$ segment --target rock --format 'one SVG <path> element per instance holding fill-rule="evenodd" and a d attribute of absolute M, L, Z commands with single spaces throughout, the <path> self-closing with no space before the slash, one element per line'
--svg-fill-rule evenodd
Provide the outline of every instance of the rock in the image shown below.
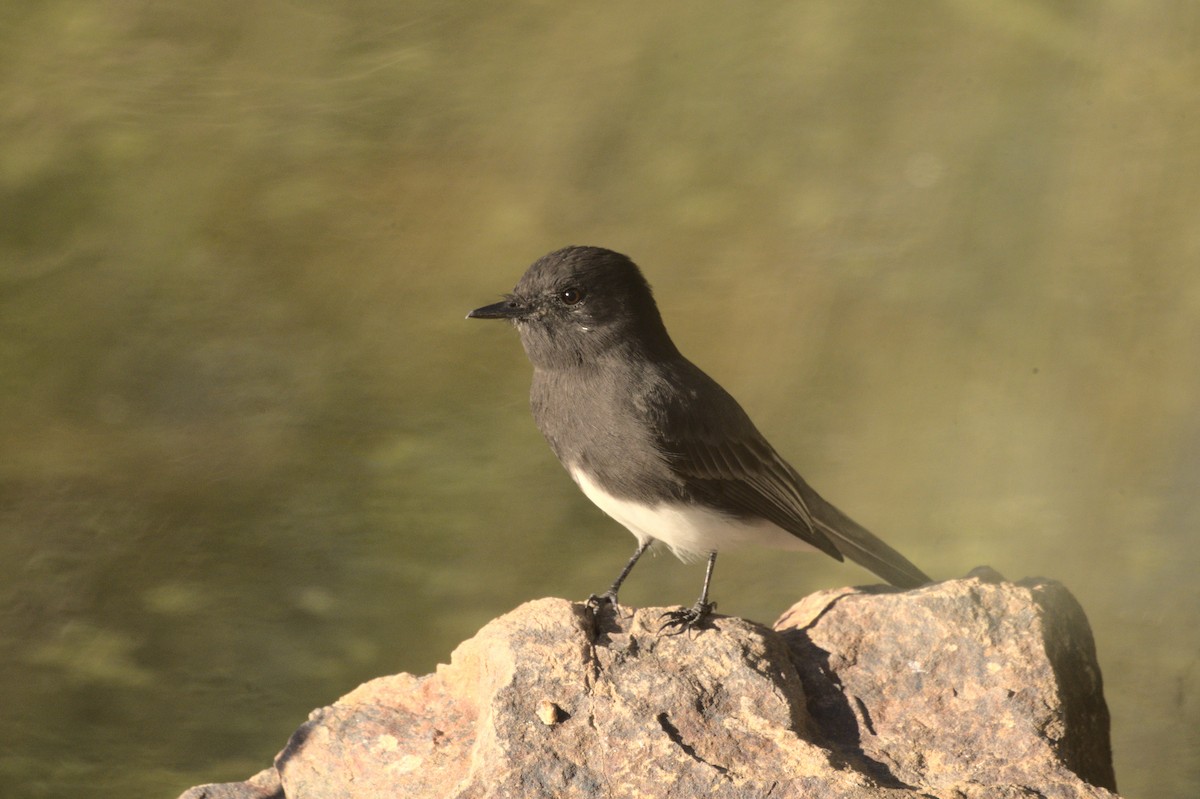
<path fill-rule="evenodd" d="M 277 771 L 273 767 L 263 770 L 245 782 L 210 784 L 193 787 L 181 795 L 178 799 L 284 799 L 284 795 Z"/>
<path fill-rule="evenodd" d="M 530 602 L 487 625 L 432 675 L 379 677 L 310 716 L 275 760 L 275 768 L 247 782 L 191 789 L 186 799 L 434 797 L 768 797 L 979 797 L 1111 797 L 1114 789 L 1106 709 L 1090 631 L 1082 611 L 1066 589 L 1048 580 L 1009 584 L 981 575 L 905 592 L 876 589 L 845 589 L 814 594 L 796 605 L 771 629 L 738 618 L 714 617 L 710 628 L 676 636 L 657 633 L 662 608 L 602 613 L 596 620 L 584 606 L 552 598 Z"/>
<path fill-rule="evenodd" d="M 849 589 L 817 593 L 794 605 L 775 625 L 788 641 L 806 692 L 809 711 L 827 745 L 882 782 L 912 785 L 936 794 L 974 784 L 1022 786 L 1045 796 L 1080 796 L 1080 781 L 1115 791 L 1107 712 L 1091 632 L 1081 607 L 1060 584 L 1047 581 L 991 584 L 968 578 L 906 593 L 877 594 Z"/>

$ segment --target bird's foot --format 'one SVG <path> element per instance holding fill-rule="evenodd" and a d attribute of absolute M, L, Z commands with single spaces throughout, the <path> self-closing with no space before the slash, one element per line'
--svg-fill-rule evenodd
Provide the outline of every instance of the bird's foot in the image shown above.
<path fill-rule="evenodd" d="M 666 630 L 668 635 L 675 635 L 691 629 L 701 629 L 706 625 L 705 623 L 716 607 L 716 603 L 698 602 L 690 608 L 668 611 L 660 617 L 663 621 L 657 632 L 662 633 Z"/>
<path fill-rule="evenodd" d="M 606 629 L 613 625 L 619 626 L 618 620 L 620 609 L 617 598 L 617 591 L 610 589 L 601 595 L 591 594 L 585 604 L 585 609 L 593 629 L 594 634 L 598 637 L 605 633 Z"/>
<path fill-rule="evenodd" d="M 610 606 L 614 610 L 619 609 L 619 605 L 616 591 L 610 588 L 609 590 L 599 595 L 594 594 L 590 595 L 586 602 L 587 607 L 594 612 L 606 605 Z"/>

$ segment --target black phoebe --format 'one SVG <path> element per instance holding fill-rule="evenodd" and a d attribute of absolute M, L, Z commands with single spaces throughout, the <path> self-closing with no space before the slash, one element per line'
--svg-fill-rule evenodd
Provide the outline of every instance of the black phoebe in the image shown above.
<path fill-rule="evenodd" d="M 467 318 L 508 319 L 514 324 L 533 368 L 531 406 L 535 422 L 559 460 L 589 499 L 636 535 L 639 547 L 607 592 L 590 602 L 616 604 L 619 587 L 652 541 L 661 541 L 682 559 L 709 557 L 701 595 L 692 608 L 670 613 L 666 625 L 682 630 L 699 624 L 714 608 L 707 598 L 717 551 L 748 543 L 791 549 L 818 549 L 840 561 L 848 557 L 897 587 L 912 588 L 931 580 L 903 556 L 820 497 L 766 441 L 737 402 L 723 388 L 681 354 L 670 339 L 644 276 L 627 256 L 597 247 L 567 247 L 542 257 L 527 270 L 506 300 L 471 311 Z"/>

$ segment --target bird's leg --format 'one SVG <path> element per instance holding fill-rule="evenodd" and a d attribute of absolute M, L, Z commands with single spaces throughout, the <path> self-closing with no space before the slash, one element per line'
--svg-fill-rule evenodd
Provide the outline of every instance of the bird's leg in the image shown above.
<path fill-rule="evenodd" d="M 672 611 L 663 614 L 663 622 L 659 629 L 659 633 L 668 628 L 673 628 L 669 634 L 677 634 L 686 630 L 699 627 L 715 608 L 717 604 L 708 602 L 709 587 L 717 554 L 715 551 L 710 553 L 701 594 L 697 601 L 691 608 Z"/>
<path fill-rule="evenodd" d="M 651 544 L 652 538 L 640 542 L 636 551 L 624 567 L 608 590 L 599 596 L 592 594 L 587 601 L 588 606 L 596 609 L 603 604 L 609 604 L 615 608 L 618 607 L 617 595 L 620 587 L 631 571 L 638 560 Z"/>

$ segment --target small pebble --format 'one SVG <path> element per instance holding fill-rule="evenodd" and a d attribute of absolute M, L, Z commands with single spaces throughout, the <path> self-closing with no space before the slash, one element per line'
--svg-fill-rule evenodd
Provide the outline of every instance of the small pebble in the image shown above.
<path fill-rule="evenodd" d="M 558 723 L 562 720 L 563 716 L 562 710 L 553 702 L 547 699 L 543 699 L 537 706 L 536 714 L 543 724 L 548 726 L 552 726 Z"/>

